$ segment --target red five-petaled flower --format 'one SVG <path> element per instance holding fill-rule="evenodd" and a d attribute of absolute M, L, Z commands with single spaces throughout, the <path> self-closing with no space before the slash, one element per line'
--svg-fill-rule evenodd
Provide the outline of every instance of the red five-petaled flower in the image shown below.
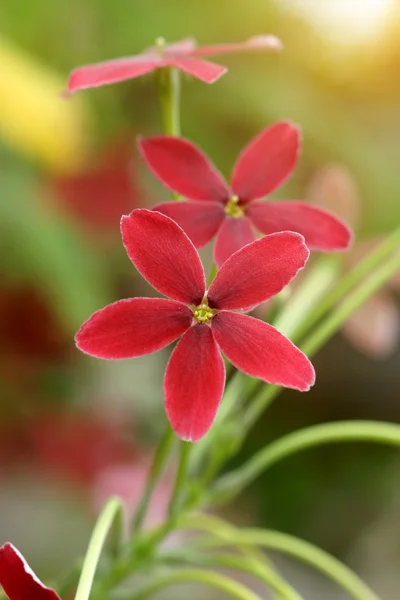
<path fill-rule="evenodd" d="M 0 548 L 0 583 L 10 600 L 60 600 L 56 592 L 50 588 L 46 587 L 36 576 L 17 549 L 12 545 L 7 543 Z"/>
<path fill-rule="evenodd" d="M 197 248 L 201 248 L 217 234 L 214 250 L 215 263 L 219 266 L 237 250 L 255 239 L 254 228 L 265 234 L 288 230 L 303 234 L 308 248 L 323 251 L 344 250 L 350 245 L 351 231 L 341 220 L 329 212 L 306 203 L 297 201 L 263 202 L 259 200 L 278 188 L 289 176 L 296 166 L 300 145 L 300 133 L 296 126 L 288 122 L 278 122 L 260 133 L 240 154 L 233 171 L 231 186 L 226 183 L 221 175 L 200 149 L 187 140 L 164 136 L 139 140 L 139 147 L 149 168 L 165 186 L 187 198 L 189 202 L 168 202 L 157 205 L 154 209 L 173 218 L 189 236 Z"/>
<path fill-rule="evenodd" d="M 140 209 L 121 219 L 122 239 L 129 257 L 138 270 L 153 287 L 170 299 L 148 298 L 135 298 L 118 301 L 93 314 L 76 335 L 77 346 L 84 352 L 103 359 L 123 359 L 137 357 L 160 350 L 181 337 L 169 360 L 164 381 L 166 411 L 173 428 L 182 439 L 194 441 L 200 439 L 212 425 L 223 393 L 225 382 L 225 370 L 221 352 L 239 369 L 250 375 L 271 383 L 306 391 L 313 384 L 315 377 L 312 365 L 304 354 L 272 326 L 252 317 L 232 311 L 247 311 L 279 293 L 304 266 L 309 253 L 302 236 L 291 232 L 278 233 L 253 242 L 237 252 L 222 266 L 207 293 L 204 272 L 197 250 L 182 229 L 171 219 L 161 213 Z"/>
<path fill-rule="evenodd" d="M 68 83 L 68 91 L 71 93 L 81 89 L 91 88 L 135 78 L 160 68 L 169 67 L 174 67 L 206 83 L 213 83 L 227 71 L 226 67 L 203 59 L 202 56 L 229 53 L 239 51 L 268 49 L 273 50 L 280 50 L 282 45 L 279 39 L 271 35 L 260 35 L 251 38 L 241 43 L 221 44 L 197 48 L 195 40 L 190 38 L 166 46 L 160 38 L 160 44 L 145 51 L 139 55 L 116 59 L 77 68 L 71 73 Z"/>

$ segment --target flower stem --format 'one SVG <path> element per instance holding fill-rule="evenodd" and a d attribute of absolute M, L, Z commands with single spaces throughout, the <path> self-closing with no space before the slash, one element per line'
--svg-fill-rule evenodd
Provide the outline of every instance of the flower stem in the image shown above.
<path fill-rule="evenodd" d="M 137 509 L 133 520 L 132 529 L 133 533 L 137 533 L 140 529 L 143 523 L 152 494 L 161 476 L 176 438 L 174 433 L 170 426 L 168 425 L 164 435 L 157 448 L 149 474 L 145 491 Z"/>
<path fill-rule="evenodd" d="M 106 504 L 97 521 L 92 534 L 84 561 L 75 597 L 75 600 L 88 600 L 91 591 L 94 578 L 99 559 L 108 534 L 113 524 L 114 520 L 123 509 L 122 504 L 120 499 L 116 497 L 112 497 Z"/>
<path fill-rule="evenodd" d="M 242 529 L 230 537 L 230 543 L 257 545 L 289 555 L 317 569 L 349 593 L 354 600 L 379 600 L 373 591 L 354 573 L 345 565 L 321 549 L 305 541 L 289 535 L 269 530 L 249 529 Z M 207 536 L 198 543 L 197 548 L 213 548 L 227 545 L 227 541 Z M 192 527 L 189 516 L 185 523 L 185 527 Z M 193 528 L 197 528 L 195 522 Z"/>
<path fill-rule="evenodd" d="M 156 71 L 157 84 L 162 113 L 163 124 L 163 128 L 165 135 L 180 137 L 180 74 L 178 69 L 167 67 Z M 180 195 L 176 193 L 172 193 L 173 200 L 180 200 Z"/>
<path fill-rule="evenodd" d="M 256 594 L 242 584 L 233 580 L 227 576 L 203 569 L 185 569 L 164 574 L 131 596 L 132 600 L 145 600 L 156 592 L 171 585 L 187 582 L 195 582 L 205 584 L 221 590 L 227 594 L 239 600 L 261 600 L 260 596 Z"/>
<path fill-rule="evenodd" d="M 400 425 L 388 423 L 369 421 L 343 421 L 313 426 L 289 434 L 271 443 L 251 457 L 244 465 L 222 477 L 211 490 L 209 500 L 213 502 L 226 501 L 241 492 L 247 485 L 253 481 L 263 472 L 281 460 L 295 453 L 314 447 L 331 443 L 354 442 L 358 441 L 380 443 L 400 447 Z"/>
<path fill-rule="evenodd" d="M 180 456 L 178 468 L 174 485 L 169 506 L 169 516 L 174 517 L 177 513 L 180 507 L 181 496 L 187 480 L 190 453 L 194 444 L 189 442 L 181 441 L 180 444 Z"/>
<path fill-rule="evenodd" d="M 301 325 L 299 333 L 303 333 L 308 330 L 338 302 L 367 276 L 374 269 L 393 252 L 400 247 L 400 227 L 385 238 L 381 244 L 371 252 L 359 263 L 330 291 L 315 308 L 308 318 Z"/>
<path fill-rule="evenodd" d="M 301 596 L 288 584 L 282 579 L 271 569 L 269 569 L 253 560 L 245 557 L 233 554 L 198 554 L 193 555 L 186 552 L 177 553 L 163 554 L 159 559 L 170 564 L 180 564 L 185 563 L 196 566 L 228 569 L 245 573 L 250 575 L 266 584 L 269 589 L 275 592 L 280 600 L 303 600 Z"/>
<path fill-rule="evenodd" d="M 346 320 L 384 284 L 391 279 L 400 268 L 400 254 L 396 253 L 382 264 L 345 299 L 321 324 L 306 340 L 300 347 L 309 357 L 316 352 L 338 331 Z M 263 386 L 261 390 L 247 410 L 244 418 L 243 427 L 244 432 L 249 430 L 272 401 L 283 389 L 276 386 Z M 353 273 L 352 282 L 359 282 Z M 400 239 L 400 229 L 395 232 Z M 381 255 L 381 246 L 376 253 Z M 368 262 L 372 263 L 372 257 L 370 256 Z M 393 236 L 390 236 L 392 241 L 393 244 Z"/>

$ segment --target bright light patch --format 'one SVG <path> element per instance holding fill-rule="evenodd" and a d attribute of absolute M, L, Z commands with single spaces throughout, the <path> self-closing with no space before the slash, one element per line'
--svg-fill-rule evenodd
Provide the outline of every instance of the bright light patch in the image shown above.
<path fill-rule="evenodd" d="M 288 5 L 319 28 L 322 34 L 330 38 L 337 43 L 350 44 L 359 44 L 371 42 L 381 37 L 393 16 L 397 0 L 284 0 Z"/>

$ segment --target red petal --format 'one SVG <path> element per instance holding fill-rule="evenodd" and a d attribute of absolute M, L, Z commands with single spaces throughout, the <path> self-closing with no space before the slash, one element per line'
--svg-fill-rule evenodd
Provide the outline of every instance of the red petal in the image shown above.
<path fill-rule="evenodd" d="M 301 235 L 291 232 L 283 232 L 267 236 L 251 243 L 235 253 L 222 265 L 208 291 L 208 299 L 210 306 L 220 309 L 249 310 L 255 306 L 269 299 L 281 291 L 293 278 L 299 270 L 303 268 L 309 255 L 309 251 L 304 243 L 304 239 Z"/>
<path fill-rule="evenodd" d="M 307 246 L 312 250 L 330 251 L 345 250 L 349 247 L 352 237 L 351 231 L 345 223 L 328 211 L 303 202 L 250 202 L 247 213 L 251 219 L 255 227 L 265 234 L 289 230 L 297 232 L 304 236 Z"/>
<path fill-rule="evenodd" d="M 232 190 L 243 201 L 248 201 L 268 195 L 281 185 L 290 175 L 296 166 L 300 145 L 300 131 L 294 124 L 287 122 L 279 122 L 264 130 L 250 142 L 248 146 L 242 151 L 235 165 L 232 177 Z"/>
<path fill-rule="evenodd" d="M 59 597 L 54 590 L 45 586 L 37 577 L 31 569 L 23 557 L 13 545 L 8 543 L 0 548 L 0 583 L 10 600 L 59 600 Z"/>
<path fill-rule="evenodd" d="M 206 434 L 214 421 L 223 392 L 225 383 L 225 369 L 223 360 L 210 328 L 206 325 L 196 324 L 186 332 L 174 350 L 167 367 L 164 384 L 166 411 L 173 429 L 182 439 L 190 441 L 197 441 Z"/>
<path fill-rule="evenodd" d="M 315 374 L 312 364 L 308 359 L 295 345 L 272 326 L 258 319 L 241 314 L 226 312 L 220 312 L 212 319 L 212 331 L 222 351 L 233 365 L 247 374 L 272 384 L 293 388 L 302 391 L 308 391 L 315 381 Z"/>
<path fill-rule="evenodd" d="M 183 304 L 164 299 L 152 298 L 133 298 L 116 302 L 94 313 L 82 326 L 76 335 L 75 340 L 77 345 L 80 350 L 92 356 L 105 359 L 120 359 L 133 358 L 158 351 L 170 344 L 183 334 L 191 324 L 193 316 L 191 310 Z"/>
<path fill-rule="evenodd" d="M 203 298 L 205 291 L 205 279 L 204 270 L 197 251 L 188 237 L 180 227 L 170 218 L 157 212 L 143 209 L 136 209 L 128 216 L 121 217 L 121 230 L 123 242 L 129 257 L 137 269 L 150 284 L 161 293 L 173 299 L 190 304 L 199 304 Z"/>
<path fill-rule="evenodd" d="M 161 136 L 138 140 L 138 146 L 148 167 L 159 180 L 168 188 L 192 200 L 206 200 L 224 202 L 230 195 L 230 191 L 223 178 L 206 155 L 190 141 L 180 138 L 165 136 Z"/>
<path fill-rule="evenodd" d="M 224 219 L 225 215 L 223 205 L 218 202 L 199 201 L 177 202 L 165 202 L 157 205 L 153 209 L 172 218 L 185 232 L 197 248 L 202 248 L 214 237 Z"/>
<path fill-rule="evenodd" d="M 227 217 L 221 227 L 218 233 L 214 249 L 214 259 L 218 268 L 234 253 L 249 243 L 253 242 L 256 238 L 255 234 L 252 228 L 251 223 L 248 218 L 233 218 Z"/>
<path fill-rule="evenodd" d="M 71 93 L 79 90 L 106 85 L 138 77 L 154 70 L 159 66 L 160 62 L 158 58 L 145 55 L 140 56 L 135 56 L 117 59 L 85 66 L 77 68 L 70 74 L 68 82 L 68 91 Z"/>
<path fill-rule="evenodd" d="M 235 43 L 218 44 L 201 47 L 194 50 L 191 54 L 198 56 L 212 55 L 219 54 L 237 52 L 252 50 L 280 50 L 284 47 L 280 39 L 273 35 L 260 35 L 258 36 L 254 36 L 243 42 Z"/>
<path fill-rule="evenodd" d="M 174 55 L 176 56 L 166 58 L 162 61 L 163 66 L 170 66 L 175 67 L 188 74 L 206 83 L 212 84 L 227 72 L 227 67 L 209 61 L 189 56 L 184 56 Z"/>

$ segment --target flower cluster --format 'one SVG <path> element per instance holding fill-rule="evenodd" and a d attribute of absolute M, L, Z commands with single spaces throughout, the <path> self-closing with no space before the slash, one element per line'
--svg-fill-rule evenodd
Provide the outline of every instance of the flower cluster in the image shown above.
<path fill-rule="evenodd" d="M 79 349 L 92 356 L 105 359 L 122 359 L 133 358 L 158 351 L 179 339 L 167 366 L 164 383 L 166 412 L 174 430 L 182 439 L 195 441 L 204 436 L 214 421 L 225 387 L 225 369 L 222 353 L 237 368 L 249 375 L 270 383 L 305 391 L 314 383 L 315 374 L 312 365 L 300 350 L 269 324 L 244 314 L 279 293 L 305 265 L 310 249 L 326 251 L 344 250 L 350 245 L 351 231 L 341 220 L 328 211 L 300 201 L 285 202 L 261 201 L 286 181 L 296 166 L 300 145 L 300 129 L 288 122 L 279 122 L 264 130 L 242 151 L 234 167 L 231 184 L 227 183 L 205 154 L 191 142 L 182 138 L 161 136 L 139 140 L 139 148 L 148 167 L 163 184 L 181 197 L 183 201 L 158 203 L 152 211 L 137 209 L 121 220 L 122 239 L 129 258 L 140 273 L 156 290 L 169 298 L 134 298 L 118 301 L 93 314 L 77 333 L 76 342 Z M 258 36 L 241 43 L 219 45 L 197 48 L 194 40 L 188 38 L 167 46 L 162 38 L 151 48 L 136 56 L 80 67 L 71 73 L 68 84 L 69 92 L 135 78 L 159 69 L 177 69 L 210 84 L 226 72 L 226 67 L 204 60 L 204 56 L 244 50 L 281 49 L 281 42 L 273 36 Z M 217 274 L 207 291 L 204 271 L 197 251 L 215 237 L 214 253 Z M 256 231 L 266 235 L 257 240 Z"/>

